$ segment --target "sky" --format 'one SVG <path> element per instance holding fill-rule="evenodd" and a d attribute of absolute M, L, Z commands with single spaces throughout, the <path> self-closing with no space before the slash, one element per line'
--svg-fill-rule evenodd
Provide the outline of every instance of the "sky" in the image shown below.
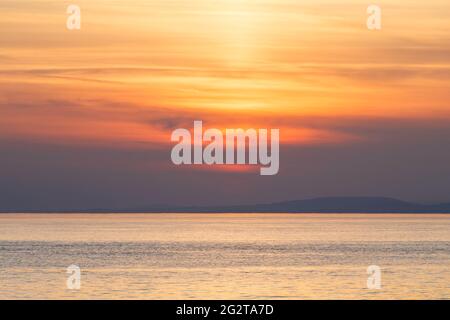
<path fill-rule="evenodd" d="M 357 0 L 320 0 L 308 1 L 286 0 L 153 0 L 54 0 L 0 0 L 0 209 L 24 209 L 128 208 L 155 204 L 199 205 L 259 203 L 327 196 L 386 196 L 419 202 L 450 202 L 450 23 L 450 2 L 446 0 L 412 1 L 394 0 L 376 2 L 382 8 L 382 30 L 370 31 L 366 26 L 368 2 Z M 280 128 L 280 172 L 274 176 L 261 176 L 252 167 L 194 166 L 174 166 L 170 159 L 172 131 L 178 128 L 193 129 L 193 120 L 202 120 L 205 128 Z M 66 29 L 67 8 L 71 3 L 81 7 L 81 30 Z"/>

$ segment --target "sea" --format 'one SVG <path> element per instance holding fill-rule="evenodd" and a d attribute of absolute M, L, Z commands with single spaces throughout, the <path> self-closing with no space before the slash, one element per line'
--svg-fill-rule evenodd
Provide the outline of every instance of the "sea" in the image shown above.
<path fill-rule="evenodd" d="M 0 299 L 274 299 L 450 299 L 450 215 L 425 214 L 171 214 L 0 214 Z"/>

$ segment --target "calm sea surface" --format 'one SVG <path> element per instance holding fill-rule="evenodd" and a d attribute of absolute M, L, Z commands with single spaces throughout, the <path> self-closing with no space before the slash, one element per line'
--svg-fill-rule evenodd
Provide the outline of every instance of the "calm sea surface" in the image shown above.
<path fill-rule="evenodd" d="M 295 214 L 112 214 L 108 215 L 88 214 L 0 214 L 0 299 L 41 299 L 56 298 L 71 299 L 137 299 L 393 299 L 438 299 L 450 299 L 450 215 L 439 215 Z M 378 265 L 382 271 L 382 290 L 367 290 L 367 268 L 371 265 Z M 81 269 L 81 288 L 78 292 L 66 288 L 68 265 L 78 265 Z"/>

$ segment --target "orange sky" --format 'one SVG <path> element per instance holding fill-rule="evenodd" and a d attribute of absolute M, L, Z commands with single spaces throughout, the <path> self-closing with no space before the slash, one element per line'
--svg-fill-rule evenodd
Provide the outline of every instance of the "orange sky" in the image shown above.
<path fill-rule="evenodd" d="M 203 120 L 208 127 L 229 128 L 281 128 L 281 143 L 303 144 L 351 142 L 362 138 L 334 130 L 341 121 L 367 121 L 373 118 L 417 118 L 440 119 L 449 117 L 450 27 L 448 23 L 450 4 L 448 0 L 412 1 L 379 1 L 383 14 L 383 30 L 370 32 L 366 27 L 366 1 L 317 1 L 274 0 L 254 1 L 233 0 L 157 1 L 120 0 L 112 1 L 73 1 L 82 8 L 82 27 L 80 31 L 66 30 L 66 1 L 32 1 L 16 0 L 1 2 L 0 41 L 0 135 L 20 139 L 35 139 L 56 143 L 110 143 L 125 145 L 150 142 L 158 144 L 170 143 L 170 131 L 180 126 L 191 128 L 193 119 Z M 310 125 L 311 119 L 325 119 L 327 124 L 316 127 Z"/>

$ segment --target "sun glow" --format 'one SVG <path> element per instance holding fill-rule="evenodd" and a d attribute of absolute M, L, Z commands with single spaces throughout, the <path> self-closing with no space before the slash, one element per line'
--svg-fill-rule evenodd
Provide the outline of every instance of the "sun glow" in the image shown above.
<path fill-rule="evenodd" d="M 57 141 L 113 141 L 117 142 L 148 141 L 159 144 L 167 144 L 170 133 L 179 123 L 200 119 L 218 128 L 279 127 L 282 133 L 281 144 L 305 144 L 355 142 L 362 138 L 339 129 L 338 123 L 351 119 L 432 117 L 449 118 L 450 112 L 444 101 L 449 101 L 448 74 L 450 69 L 445 38 L 448 34 L 447 19 L 430 19 L 441 14 L 440 5 L 427 4 L 427 15 L 423 13 L 424 5 L 416 0 L 409 4 L 406 16 L 398 8 L 400 1 L 394 1 L 384 17 L 388 27 L 379 32 L 369 32 L 365 26 L 365 13 L 355 1 L 348 1 L 346 5 L 333 6 L 334 1 L 324 3 L 315 1 L 209 1 L 181 2 L 175 7 L 166 1 L 159 0 L 143 3 L 139 1 L 109 3 L 105 2 L 80 0 L 83 23 L 80 31 L 70 32 L 65 27 L 65 7 L 61 4 L 45 5 L 40 2 L 32 3 L 33 15 L 22 5 L 2 7 L 5 19 L 1 23 L 2 53 L 0 57 L 0 118 L 2 135 Z M 327 117 L 326 126 L 316 126 L 310 124 Z M 410 23 L 411 17 L 422 22 L 422 28 Z"/>

